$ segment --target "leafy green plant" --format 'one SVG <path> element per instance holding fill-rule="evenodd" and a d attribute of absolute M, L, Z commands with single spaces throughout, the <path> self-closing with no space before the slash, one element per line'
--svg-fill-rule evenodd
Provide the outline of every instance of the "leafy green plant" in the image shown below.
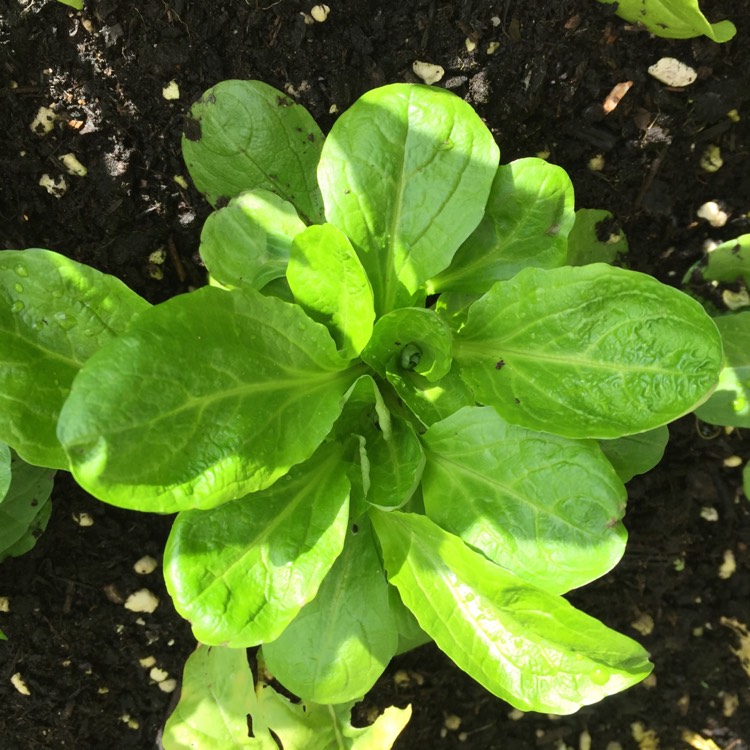
<path fill-rule="evenodd" d="M 597 0 L 602 3 L 615 5 L 617 15 L 632 23 L 640 23 L 652 33 L 660 37 L 682 39 L 704 35 L 716 42 L 727 42 L 736 35 L 736 27 L 730 21 L 726 20 L 711 24 L 700 10 L 698 0 Z"/>
<path fill-rule="evenodd" d="M 16 390 L 1 404 L 0 436 L 21 453 L 68 467 L 82 487 L 106 502 L 131 509 L 178 514 L 165 551 L 165 574 L 170 595 L 202 644 L 185 676 L 191 687 L 168 731 L 175 748 L 188 746 L 180 733 L 196 721 L 217 733 L 218 715 L 234 717 L 238 747 L 249 743 L 241 717 L 249 711 L 260 734 L 279 726 L 255 699 L 270 692 L 243 666 L 244 648 L 260 645 L 264 667 L 303 702 L 309 722 L 335 717 L 337 748 L 358 746 L 342 739 L 341 716 L 371 687 L 394 655 L 430 639 L 493 693 L 522 709 L 566 714 L 642 680 L 652 669 L 644 648 L 570 605 L 561 595 L 608 572 L 624 553 L 625 479 L 658 461 L 668 422 L 696 408 L 715 386 L 723 357 L 718 329 L 696 301 L 650 277 L 600 263 L 569 267 L 567 238 L 574 223 L 573 188 L 564 170 L 534 158 L 503 165 L 490 132 L 466 102 L 441 89 L 395 84 L 368 92 L 340 117 L 326 139 L 305 109 L 261 82 L 228 81 L 211 88 L 192 108 L 183 139 L 184 157 L 196 185 L 216 209 L 204 228 L 200 250 L 213 284 L 151 307 L 113 280 L 45 251 L 6 251 L 0 258 L 0 284 L 9 298 L 0 344 L 3 371 L 19 360 Z M 200 700 L 206 673 L 223 669 L 240 696 L 225 715 L 223 697 Z M 51 367 L 32 367 L 33 356 Z"/>

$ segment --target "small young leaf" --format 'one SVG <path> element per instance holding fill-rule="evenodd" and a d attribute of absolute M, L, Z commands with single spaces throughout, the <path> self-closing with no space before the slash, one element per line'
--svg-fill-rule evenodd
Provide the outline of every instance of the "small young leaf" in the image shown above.
<path fill-rule="evenodd" d="M 111 504 L 155 512 L 172 512 L 194 508 L 209 508 L 271 485 L 294 465 L 308 458 L 326 437 L 341 409 L 340 399 L 361 372 L 346 367 L 326 329 L 308 318 L 301 309 L 249 289 L 228 291 L 209 287 L 175 298 L 142 313 L 127 332 L 92 357 L 78 375 L 60 417 L 59 436 L 69 456 L 75 478 L 93 495 Z"/>
<path fill-rule="evenodd" d="M 245 650 L 199 645 L 185 664 L 180 701 L 166 722 L 162 739 L 164 750 L 191 750 L 195 748 L 202 750 L 278 750 L 278 746 L 262 722 L 253 722 L 254 739 L 249 737 L 247 716 L 256 703 L 253 676 L 248 665 Z"/>
<path fill-rule="evenodd" d="M 464 379 L 480 402 L 495 407 L 508 422 L 573 438 L 612 438 L 644 431 L 667 423 L 696 408 L 703 401 L 718 379 L 722 358 L 721 340 L 716 326 L 696 301 L 646 275 L 600 264 L 550 270 L 526 269 L 509 281 L 499 282 L 471 307 L 467 323 L 455 338 L 454 355 Z"/>
<path fill-rule="evenodd" d="M 55 434 L 58 416 L 75 376 L 84 362 L 105 343 L 124 331 L 135 316 L 151 306 L 116 278 L 47 250 L 30 249 L 21 251 L 6 250 L 0 253 L 0 439 L 10 445 L 25 460 L 37 466 L 68 469 L 68 462 Z"/>
<path fill-rule="evenodd" d="M 559 596 L 540 590 L 492 563 L 426 517 L 409 513 L 374 511 L 373 519 L 389 578 L 426 633 L 463 670 L 489 690 L 521 710 L 568 714 L 645 679 L 652 669 L 647 653 L 635 642 L 575 608 Z"/>
<path fill-rule="evenodd" d="M 371 337 L 375 315 L 372 290 L 364 269 L 351 244 L 344 234 L 330 223 L 310 227 L 296 236 L 292 244 L 289 265 L 286 271 L 286 276 L 296 301 L 305 309 L 312 318 L 328 326 L 343 355 L 348 358 L 357 357 Z"/>
<path fill-rule="evenodd" d="M 55 471 L 46 468 L 30 465 L 15 455 L 11 455 L 10 470 L 10 483 L 4 496 L 0 498 L 0 562 L 7 557 L 16 557 L 24 554 L 34 547 L 38 538 L 47 526 L 52 510 L 50 499 Z"/>
<path fill-rule="evenodd" d="M 600 447 L 622 481 L 627 482 L 635 476 L 649 471 L 658 464 L 664 453 L 669 437 L 669 430 L 665 425 L 645 432 L 610 440 L 599 441 Z"/>
<path fill-rule="evenodd" d="M 626 236 L 609 211 L 596 209 L 579 209 L 575 214 L 575 221 L 568 237 L 568 253 L 567 264 L 571 266 L 581 266 L 599 262 L 612 263 L 619 257 L 628 254 L 628 244 Z"/>
<path fill-rule="evenodd" d="M 736 35 L 736 27 L 729 21 L 721 21 L 711 25 L 700 10 L 698 0 L 599 0 L 599 2 L 616 5 L 616 14 L 629 22 L 643 24 L 651 33 L 664 38 L 684 39 L 705 35 L 716 42 L 727 42 Z"/>
<path fill-rule="evenodd" d="M 489 131 L 469 104 L 445 90 L 424 86 L 395 84 L 368 91 L 336 121 L 323 147 L 318 173 L 328 221 L 342 230 L 355 246 L 373 287 L 377 316 L 412 303 L 421 284 L 447 267 L 457 249 L 479 223 L 499 160 L 499 151 Z"/>
<path fill-rule="evenodd" d="M 316 170 L 323 142 L 323 134 L 309 113 L 283 93 L 260 81 L 226 80 L 208 89 L 192 107 L 187 118 L 182 143 L 183 157 L 196 187 L 214 207 L 222 199 L 228 200 L 247 190 L 260 188 L 272 191 L 293 205 L 306 223 L 323 221 L 322 201 L 316 179 Z"/>
<path fill-rule="evenodd" d="M 528 582 L 553 593 L 564 593 L 606 574 L 620 559 L 625 550 L 626 533 L 621 520 L 627 497 L 624 487 L 596 443 L 535 432 L 508 424 L 490 407 L 467 407 L 429 428 L 423 437 L 428 459 L 422 483 L 426 514 L 437 524 L 458 536 L 489 559 Z"/>
<path fill-rule="evenodd" d="M 696 409 L 696 415 L 702 420 L 711 424 L 750 428 L 750 311 L 713 318 L 720 332 L 724 347 L 724 365 L 721 371 L 718 385 L 708 400 Z"/>
<path fill-rule="evenodd" d="M 450 330 L 440 317 L 432 310 L 413 307 L 408 307 L 392 311 L 379 319 L 376 324 L 369 342 L 362 353 L 362 359 L 384 378 L 388 372 L 417 372 L 432 382 L 439 380 L 450 370 L 452 358 L 451 352 L 452 338 Z"/>
<path fill-rule="evenodd" d="M 322 584 L 315 599 L 305 606 L 277 640 L 263 646 L 262 651 L 268 669 L 286 688 L 305 700 L 328 704 L 341 703 L 359 699 L 371 688 L 396 652 L 398 643 L 398 630 L 389 606 L 389 588 L 379 559 L 371 526 L 365 518 L 350 529 L 343 551 Z"/>
<path fill-rule="evenodd" d="M 321 582 L 342 550 L 347 529 L 349 484 L 338 446 L 330 444 L 322 447 L 306 462 L 292 468 L 288 475 L 268 488 L 208 511 L 182 511 L 174 523 L 164 555 L 164 573 L 169 592 L 179 613 L 191 623 L 196 640 L 209 645 L 225 645 L 236 648 L 253 646 L 276 639 L 307 602 L 314 598 Z"/>
<path fill-rule="evenodd" d="M 300 219 L 291 203 L 266 190 L 259 189 L 244 192 L 231 200 L 227 206 L 212 213 L 207 219 L 201 233 L 200 254 L 213 279 L 226 286 L 249 287 L 260 290 L 271 281 L 285 275 L 291 244 L 294 237 L 305 229 L 305 224 Z"/>
<path fill-rule="evenodd" d="M 707 265 L 702 272 L 705 279 L 732 283 L 741 278 L 746 285 L 750 288 L 750 234 L 745 234 L 735 239 L 722 243 L 708 254 Z"/>
<path fill-rule="evenodd" d="M 538 158 L 531 157 L 517 160 L 498 168 L 481 223 L 457 251 L 449 268 L 430 282 L 428 288 L 430 292 L 451 291 L 481 294 L 487 291 L 494 282 L 510 278 L 525 267 L 554 268 L 565 264 L 567 253 L 566 239 L 574 222 L 574 193 L 571 181 L 564 169 Z"/>

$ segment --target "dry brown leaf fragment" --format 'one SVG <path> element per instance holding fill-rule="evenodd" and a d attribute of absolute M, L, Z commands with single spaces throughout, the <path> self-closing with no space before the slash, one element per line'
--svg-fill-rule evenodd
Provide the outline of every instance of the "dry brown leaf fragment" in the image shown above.
<path fill-rule="evenodd" d="M 602 107 L 605 114 L 611 113 L 617 106 L 633 85 L 633 81 L 625 81 L 615 85 L 603 102 Z"/>

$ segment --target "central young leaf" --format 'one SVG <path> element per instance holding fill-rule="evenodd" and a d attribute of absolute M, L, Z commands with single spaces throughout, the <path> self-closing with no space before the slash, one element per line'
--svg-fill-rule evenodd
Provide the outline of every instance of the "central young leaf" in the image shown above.
<path fill-rule="evenodd" d="M 361 368 L 348 369 L 326 329 L 306 316 L 300 308 L 250 290 L 225 291 L 207 287 L 147 310 L 126 333 L 92 357 L 76 378 L 60 418 L 58 435 L 70 459 L 75 479 L 96 497 L 122 507 L 161 512 L 210 507 L 271 485 L 292 466 L 308 458 L 327 435 L 341 409 L 341 397 L 361 373 Z"/>
<path fill-rule="evenodd" d="M 423 86 L 396 84 L 369 91 L 337 120 L 323 146 L 318 174 L 327 220 L 346 233 L 361 258 L 373 288 L 377 316 L 410 304 L 421 284 L 448 266 L 455 251 L 480 222 L 499 160 L 499 150 L 489 130 L 468 104 L 446 91 Z"/>

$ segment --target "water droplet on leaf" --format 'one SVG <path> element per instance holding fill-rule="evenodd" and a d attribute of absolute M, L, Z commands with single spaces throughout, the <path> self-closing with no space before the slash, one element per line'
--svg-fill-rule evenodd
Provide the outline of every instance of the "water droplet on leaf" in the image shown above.
<path fill-rule="evenodd" d="M 14 285 L 14 290 L 18 293 L 22 293 L 24 288 L 23 287 L 20 283 L 16 282 Z"/>
<path fill-rule="evenodd" d="M 15 313 L 19 312 L 23 310 L 25 306 L 23 302 L 19 300 L 16 300 L 11 306 L 11 311 Z"/>
<path fill-rule="evenodd" d="M 75 319 L 63 312 L 57 312 L 54 316 L 56 322 L 64 331 L 68 331 L 72 329 L 77 323 Z"/>
<path fill-rule="evenodd" d="M 23 277 L 27 277 L 28 275 L 28 269 L 24 266 L 25 265 L 19 264 L 15 266 L 15 271 L 19 276 Z"/>

